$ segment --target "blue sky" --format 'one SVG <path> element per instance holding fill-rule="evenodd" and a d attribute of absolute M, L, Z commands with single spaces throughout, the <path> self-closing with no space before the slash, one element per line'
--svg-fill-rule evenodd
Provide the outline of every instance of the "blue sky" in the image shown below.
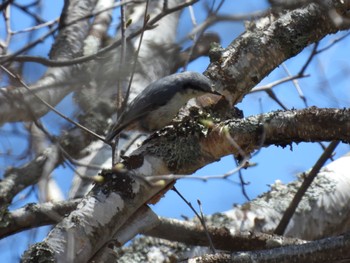
<path fill-rule="evenodd" d="M 322 151 L 319 145 L 315 143 L 292 144 L 292 151 L 289 147 L 283 148 L 273 146 L 261 149 L 251 160 L 256 166 L 242 171 L 244 179 L 251 183 L 246 187 L 249 197 L 253 198 L 269 189 L 268 185 L 278 179 L 285 183 L 295 180 L 297 174 L 310 168 L 317 160 Z M 348 59 L 350 55 L 350 38 L 347 38 L 332 48 L 316 57 L 306 72 L 311 77 L 298 80 L 300 85 L 308 101 L 309 106 L 315 105 L 319 107 L 349 107 L 350 97 L 344 73 L 349 71 Z M 212 179 L 206 182 L 195 179 L 183 179 L 178 181 L 175 187 L 196 207 L 197 199 L 201 200 L 204 213 L 208 214 L 228 210 L 236 203 L 240 204 L 247 201 L 241 193 L 238 176 L 234 174 L 227 180 Z M 42 240 L 46 233 L 48 227 L 23 232 L 0 241 L 0 257 L 6 262 L 15 262 L 28 244 Z M 156 205 L 152 207 L 158 215 L 178 218 L 182 216 L 193 217 L 193 213 L 174 192 L 169 191 L 163 199 Z M 281 108 L 264 93 L 254 93 L 245 97 L 237 106 L 248 116 L 280 109 Z M 291 82 L 274 88 L 276 94 L 288 108 L 305 108 L 303 103 Z M 242 23 L 230 23 L 226 22 L 212 27 L 208 31 L 218 32 L 222 40 L 221 46 L 225 47 L 244 30 Z M 267 7 L 265 1 L 226 1 L 222 9 L 227 13 L 242 13 Z M 235 168 L 235 163 L 232 156 L 226 156 L 219 161 L 209 165 L 198 171 L 195 175 L 219 175 Z M 304 50 L 301 54 L 284 62 L 292 74 L 297 73 L 303 65 L 311 51 L 310 47 Z M 55 172 L 55 177 L 67 194 L 73 171 L 60 166 Z M 43 1 L 43 11 L 45 18 L 50 20 L 59 16 L 63 1 L 55 1 L 55 6 L 49 1 Z M 28 64 L 25 69 L 27 81 L 34 81 L 44 72 L 44 68 L 36 64 Z M 17 30 L 29 26 L 30 21 L 16 9 L 12 9 L 12 16 L 21 19 L 13 19 L 12 27 Z M 57 127 L 66 123 L 51 112 L 43 118 L 44 122 L 53 132 L 57 131 Z M 25 138 L 17 139 L 9 137 L 1 140 L 2 152 L 18 143 L 23 146 L 18 148 L 22 151 L 26 148 Z M 183 14 L 179 30 L 179 40 L 187 33 L 191 22 L 187 9 Z M 283 68 L 279 67 L 274 71 L 257 86 L 266 84 L 286 76 Z M 208 58 L 200 58 L 189 65 L 188 69 L 200 72 L 205 70 L 209 62 Z M 32 50 L 32 55 L 47 56 L 52 39 Z M 27 189 L 15 199 L 18 200 L 12 208 L 23 206 L 27 202 L 35 202 L 35 196 L 34 191 L 26 201 L 20 199 L 30 190 Z M 21 40 L 26 39 L 23 35 L 17 35 L 10 48 L 15 51 L 23 45 Z M 206 17 L 205 8 L 195 8 L 196 17 L 199 23 Z M 73 112 L 69 97 L 59 105 L 59 109 Z M 349 145 L 341 144 L 336 151 L 338 157 L 349 151 Z M 340 33 L 325 38 L 320 45 L 324 46 L 345 33 Z M 0 160 L 0 166 L 3 170 L 13 164 Z M 4 23 L 1 19 L 0 26 L 0 37 L 4 37 Z M 6 126 L 2 128 L 11 132 L 12 126 Z M 43 34 L 41 29 L 38 34 Z"/>

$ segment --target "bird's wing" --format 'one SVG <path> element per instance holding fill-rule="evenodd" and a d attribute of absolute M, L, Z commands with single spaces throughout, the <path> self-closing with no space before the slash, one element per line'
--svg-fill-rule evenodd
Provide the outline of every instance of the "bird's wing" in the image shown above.
<path fill-rule="evenodd" d="M 136 120 L 144 116 L 148 113 L 160 107 L 165 105 L 174 95 L 175 91 L 171 91 L 163 89 L 158 87 L 160 85 L 165 85 L 159 81 L 158 81 L 153 83 L 153 84 L 149 86 L 141 93 L 129 104 L 124 112 L 119 119 L 121 124 L 122 125 L 126 124 L 127 125 Z M 148 96 L 144 96 L 145 93 Z"/>
<path fill-rule="evenodd" d="M 135 121 L 143 117 L 152 111 L 165 104 L 168 100 L 169 95 L 174 95 L 172 94 L 164 93 L 162 89 L 157 89 L 157 87 L 151 87 L 152 89 L 145 90 L 142 92 L 147 92 L 147 96 L 144 97 L 142 93 L 135 98 L 126 108 L 124 112 L 121 115 L 117 122 L 107 135 L 105 140 L 110 141 L 116 136 L 124 129 Z"/>

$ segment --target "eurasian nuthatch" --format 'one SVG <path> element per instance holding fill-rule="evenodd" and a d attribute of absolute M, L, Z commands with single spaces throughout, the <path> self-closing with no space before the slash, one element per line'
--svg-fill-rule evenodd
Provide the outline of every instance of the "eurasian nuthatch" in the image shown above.
<path fill-rule="evenodd" d="M 134 128 L 149 131 L 155 131 L 169 124 L 183 105 L 185 105 L 188 100 L 202 95 L 206 93 L 220 94 L 212 89 L 210 80 L 200 73 L 194 72 L 185 72 L 171 75 L 158 80 L 149 85 L 128 105 L 123 113 L 119 117 L 117 122 L 107 135 L 105 140 L 109 142 L 123 130 L 126 128 Z"/>

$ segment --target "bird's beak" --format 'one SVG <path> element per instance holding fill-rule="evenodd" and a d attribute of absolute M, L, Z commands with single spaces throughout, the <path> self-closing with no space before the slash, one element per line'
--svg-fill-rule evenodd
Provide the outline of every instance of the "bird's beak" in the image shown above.
<path fill-rule="evenodd" d="M 222 94 L 214 90 L 212 90 L 211 93 L 217 95 L 222 96 Z"/>

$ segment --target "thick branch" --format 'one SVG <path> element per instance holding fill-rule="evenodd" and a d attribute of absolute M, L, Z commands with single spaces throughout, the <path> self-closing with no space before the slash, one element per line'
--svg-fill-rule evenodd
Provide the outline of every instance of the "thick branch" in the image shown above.
<path fill-rule="evenodd" d="M 241 262 L 250 263 L 256 262 L 265 263 L 274 262 L 289 263 L 293 262 L 304 263 L 335 262 L 347 259 L 350 257 L 350 237 L 349 232 L 345 234 L 337 237 L 323 239 L 323 240 L 316 241 L 301 245 L 297 245 L 266 250 L 240 253 L 226 254 L 207 255 L 202 257 L 192 258 L 193 262 L 201 262 L 206 263 L 213 262 Z"/>
<path fill-rule="evenodd" d="M 13 169 L 7 171 L 5 175 L 5 179 L 0 182 L 0 207 L 3 213 L 7 207 L 11 202 L 14 196 L 19 192 L 28 186 L 36 183 L 39 179 L 41 175 L 46 162 L 50 161 L 50 154 L 52 154 L 52 151 L 57 151 L 57 148 L 50 148 L 46 150 L 46 151 L 39 155 L 32 161 L 20 168 Z"/>
<path fill-rule="evenodd" d="M 257 148 L 261 146 L 277 145 L 283 147 L 292 143 L 307 142 L 314 142 L 338 140 L 346 142 L 350 142 L 350 109 L 333 109 L 329 108 L 325 109 L 313 107 L 301 110 L 278 111 L 250 117 L 242 120 L 234 120 L 225 122 L 233 139 L 240 145 L 242 149 L 247 149 L 248 153 L 253 148 Z"/>
<path fill-rule="evenodd" d="M 48 235 L 44 241 L 40 244 L 33 245 L 27 252 L 26 256 L 30 257 L 34 255 L 47 255 L 58 262 L 76 262 L 85 262 L 92 256 L 105 244 L 110 240 L 113 236 L 139 208 L 164 187 L 162 184 L 150 186 L 143 181 L 137 180 L 129 173 L 115 171 L 112 173 L 108 171 L 103 174 L 104 178 L 103 183 L 95 185 L 92 191 L 79 203 L 78 208 L 60 222 Z M 74 258 L 72 257 L 71 250 L 74 244 Z M 43 250 L 43 245 L 47 248 Z"/>
<path fill-rule="evenodd" d="M 284 61 L 296 55 L 310 44 L 318 41 L 327 35 L 336 32 L 341 29 L 348 29 L 336 26 L 334 21 L 335 17 L 331 15 L 330 10 L 335 9 L 331 1 L 327 1 L 329 6 L 322 6 L 315 3 L 312 3 L 305 7 L 287 12 L 273 22 L 273 17 L 270 17 L 271 22 L 263 27 L 256 28 L 252 31 L 248 30 L 235 40 L 225 49 L 216 48 L 212 49 L 211 62 L 206 71 L 206 75 L 210 77 L 214 82 L 216 87 L 225 91 L 226 96 L 235 104 L 241 100 L 251 89 L 273 70 Z M 348 9 L 346 4 L 339 4 L 338 8 Z"/>
<path fill-rule="evenodd" d="M 350 109 L 320 109 L 313 107 L 302 110 L 279 111 L 241 119 L 234 119 L 218 124 L 207 134 L 207 128 L 196 122 L 182 124 L 174 131 L 172 127 L 165 128 L 159 133 L 150 138 L 144 145 L 134 152 L 128 160 L 128 165 L 133 167 L 150 162 L 155 171 L 164 170 L 176 174 L 190 174 L 209 163 L 229 154 L 242 155 L 242 152 L 248 156 L 253 151 L 263 146 L 275 145 L 284 146 L 297 142 L 313 142 L 339 140 L 350 142 Z M 137 157 L 138 163 L 133 161 Z M 202 117 L 198 117 L 198 122 L 201 118 Z M 239 145 L 238 149 L 235 144 Z M 156 158 L 159 162 L 155 161 Z"/>
<path fill-rule="evenodd" d="M 208 231 L 211 238 L 216 249 L 231 251 L 235 251 L 258 250 L 270 248 L 273 243 L 276 246 L 285 246 L 293 244 L 303 244 L 305 241 L 289 238 L 284 238 L 279 236 L 275 236 L 267 234 L 247 232 L 234 235 L 225 226 L 219 227 L 208 226 Z M 203 227 L 196 223 L 171 219 L 162 218 L 159 225 L 151 230 L 145 233 L 146 235 L 184 243 L 190 246 L 208 246 L 208 239 Z"/>
<path fill-rule="evenodd" d="M 14 211 L 10 212 L 2 222 L 2 226 L 4 226 L 0 228 L 0 238 L 3 238 L 9 235 L 28 229 L 45 225 L 58 223 L 64 216 L 74 210 L 78 204 L 79 200 L 72 200 L 68 201 L 64 201 L 58 202 L 53 203 L 49 202 L 41 204 L 30 204 L 24 207 Z"/>

